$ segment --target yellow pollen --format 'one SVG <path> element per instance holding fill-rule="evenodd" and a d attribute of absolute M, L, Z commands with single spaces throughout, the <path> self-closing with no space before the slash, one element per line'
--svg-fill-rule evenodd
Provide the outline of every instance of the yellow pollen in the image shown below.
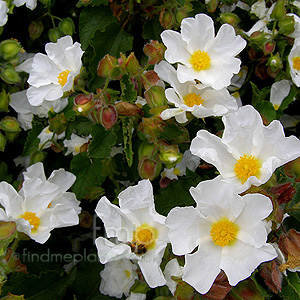
<path fill-rule="evenodd" d="M 199 105 L 203 104 L 204 100 L 200 96 L 195 93 L 190 93 L 186 95 L 183 98 L 184 102 L 187 106 L 192 107 L 195 105 Z"/>
<path fill-rule="evenodd" d="M 297 70 L 298 71 L 300 71 L 300 58 L 299 56 L 297 57 L 292 58 L 293 66 L 293 68 Z"/>
<path fill-rule="evenodd" d="M 275 110 L 277 111 L 279 109 L 280 105 L 276 104 L 273 105 Z"/>
<path fill-rule="evenodd" d="M 197 50 L 192 54 L 190 58 L 190 62 L 195 70 L 198 71 L 204 70 L 209 68 L 210 66 L 210 57 L 206 51 Z"/>
<path fill-rule="evenodd" d="M 144 246 L 145 248 L 149 248 L 153 246 L 154 246 L 157 235 L 157 230 L 151 227 L 146 224 L 143 224 L 135 229 L 137 230 L 133 232 L 133 243 L 135 243 L 138 245 Z"/>
<path fill-rule="evenodd" d="M 250 156 L 245 154 L 244 155 L 240 157 L 235 165 L 234 170 L 238 179 L 240 179 L 243 185 L 246 182 L 250 176 L 254 176 L 258 177 L 260 174 L 261 163 L 258 159 L 251 155 Z"/>
<path fill-rule="evenodd" d="M 70 70 L 64 70 L 66 71 L 62 71 L 57 78 L 58 78 L 58 82 L 62 87 L 67 83 L 67 79 L 68 75 L 70 72 Z"/>
<path fill-rule="evenodd" d="M 126 277 L 129 278 L 131 274 L 130 271 L 126 270 L 125 271 Z"/>
<path fill-rule="evenodd" d="M 210 235 L 211 236 L 214 243 L 219 246 L 223 247 L 228 245 L 235 241 L 238 231 L 238 226 L 226 218 L 223 218 L 216 222 L 211 226 Z"/>
<path fill-rule="evenodd" d="M 20 218 L 22 218 L 28 221 L 29 221 L 29 223 L 33 226 L 32 231 L 37 229 L 38 228 L 40 223 L 40 219 L 36 216 L 36 213 L 29 212 L 25 212 L 24 214 L 19 217 Z"/>

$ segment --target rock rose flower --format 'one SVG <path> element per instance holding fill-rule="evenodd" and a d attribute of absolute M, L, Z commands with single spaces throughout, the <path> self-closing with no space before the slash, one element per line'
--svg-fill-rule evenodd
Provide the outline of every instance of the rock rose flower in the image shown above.
<path fill-rule="evenodd" d="M 296 38 L 294 41 L 294 44 L 292 48 L 288 57 L 288 61 L 290 66 L 290 73 L 292 80 L 298 88 L 299 86 L 300 88 L 300 38 Z"/>
<path fill-rule="evenodd" d="M 95 210 L 97 214 L 103 221 L 106 231 L 107 237 L 116 239 L 119 242 L 116 244 L 102 237 L 96 238 L 96 244 L 100 261 L 103 264 L 121 259 L 127 259 L 136 260 L 147 283 L 151 288 L 164 285 L 165 281 L 160 265 L 165 248 L 168 242 L 167 234 L 168 230 L 165 224 L 165 217 L 158 214 L 155 210 L 152 186 L 149 180 L 142 180 L 137 185 L 129 187 L 120 193 L 118 197 L 120 207 L 111 204 L 109 200 L 105 197 L 101 198 Z"/>
<path fill-rule="evenodd" d="M 241 192 L 245 191 L 252 185 L 258 186 L 268 181 L 276 168 L 300 156 L 300 141 L 295 136 L 285 137 L 283 127 L 279 121 L 275 120 L 267 126 L 264 126 L 260 115 L 252 106 L 248 105 L 239 108 L 237 111 L 230 112 L 222 118 L 225 127 L 222 139 L 204 130 L 198 131 L 197 136 L 192 140 L 190 150 L 192 154 L 197 155 L 207 162 L 212 164 L 217 168 L 224 180 L 228 181 L 236 187 Z"/>
<path fill-rule="evenodd" d="M 28 82 L 30 86 L 27 91 L 27 95 L 29 103 L 34 106 L 40 106 L 45 100 L 50 101 L 54 101 L 62 97 L 64 93 L 70 91 L 73 87 L 74 78 L 79 74 L 82 64 L 81 58 L 83 53 L 80 43 L 73 43 L 72 36 L 65 36 L 57 40 L 57 43 L 47 43 L 45 47 L 46 55 L 38 52 L 34 57 L 27 60 L 22 64 L 18 66 L 17 70 L 23 70 L 29 72 Z"/>
<path fill-rule="evenodd" d="M 236 110 L 238 107 L 235 98 L 230 95 L 227 89 L 215 90 L 208 86 L 197 84 L 193 81 L 188 81 L 184 83 L 180 83 L 177 78 L 177 72 L 171 65 L 164 61 L 154 67 L 154 70 L 158 73 L 159 77 L 170 84 L 171 88 L 166 89 L 165 94 L 168 101 L 176 106 L 174 108 L 170 108 L 163 111 L 160 115 L 163 120 L 169 119 L 174 116 L 177 122 L 184 123 L 188 121 L 185 113 L 189 112 L 197 118 L 204 118 L 210 116 L 221 116 L 225 114 L 230 110 Z"/>
<path fill-rule="evenodd" d="M 7 12 L 8 14 L 8 10 L 9 10 L 6 2 L 2 0 L 0 0 L 0 26 L 1 26 L 5 25 L 8 19 Z"/>
<path fill-rule="evenodd" d="M 37 0 L 13 0 L 13 4 L 17 6 L 18 7 L 23 5 L 26 4 L 26 7 L 32 10 L 34 10 L 35 9 L 37 4 Z"/>
<path fill-rule="evenodd" d="M 17 230 L 28 235 L 34 240 L 39 243 L 45 243 L 50 236 L 50 231 L 55 228 L 70 226 L 78 224 L 79 220 L 78 214 L 80 213 L 79 201 L 76 200 L 75 194 L 67 191 L 72 185 L 76 178 L 73 174 L 61 169 L 53 171 L 49 178 L 46 179 L 42 163 L 36 163 L 28 168 L 23 174 L 24 178 L 20 191 L 18 193 L 8 182 L 0 182 L 0 203 L 5 210 L 0 211 L 1 219 L 9 221 L 15 221 L 17 225 Z"/>
<path fill-rule="evenodd" d="M 165 59 L 170 63 L 178 63 L 178 79 L 181 83 L 188 81 L 198 80 L 203 84 L 209 85 L 213 88 L 218 90 L 230 85 L 230 81 L 233 75 L 239 73 L 241 61 L 235 56 L 241 52 L 246 46 L 246 41 L 239 36 L 236 36 L 234 28 L 230 25 L 224 23 L 220 28 L 217 35 L 215 35 L 213 20 L 208 16 L 204 14 L 198 14 L 193 18 L 184 18 L 181 24 L 181 33 L 170 30 L 166 30 L 162 32 L 161 37 L 167 48 L 165 55 Z"/>
<path fill-rule="evenodd" d="M 65 153 L 65 155 L 71 154 L 76 155 L 80 153 L 80 150 L 83 145 L 87 143 L 88 143 L 91 138 L 91 135 L 87 137 L 81 137 L 77 135 L 74 133 L 71 134 L 71 139 L 69 140 L 64 140 L 63 143 L 67 150 Z"/>
<path fill-rule="evenodd" d="M 170 229 L 169 235 L 174 255 L 185 255 L 185 262 L 182 279 L 191 285 L 202 294 L 207 293 L 221 270 L 227 275 L 229 283 L 233 286 L 250 276 L 260 263 L 274 259 L 277 255 L 276 251 L 270 244 L 266 243 L 268 232 L 263 221 L 272 211 L 272 203 L 269 198 L 261 194 L 248 194 L 242 197 L 236 193 L 235 187 L 224 181 L 219 176 L 212 180 L 203 181 L 195 188 L 191 187 L 190 192 L 196 203 L 196 207 L 173 208 L 167 216 L 166 223 Z"/>

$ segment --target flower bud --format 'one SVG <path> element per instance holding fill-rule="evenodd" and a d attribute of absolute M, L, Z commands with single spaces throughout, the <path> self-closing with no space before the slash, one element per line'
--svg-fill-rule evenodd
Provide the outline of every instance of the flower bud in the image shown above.
<path fill-rule="evenodd" d="M 161 43 L 155 40 L 151 40 L 150 43 L 146 44 L 143 50 L 146 56 L 148 56 L 148 63 L 151 64 L 157 64 L 163 59 L 165 50 L 166 50 L 165 46 Z"/>
<path fill-rule="evenodd" d="M 6 61 L 13 58 L 17 56 L 20 51 L 22 47 L 21 47 L 20 43 L 15 40 L 11 39 L 9 39 L 2 41 L 0 44 L 0 53 Z"/>
<path fill-rule="evenodd" d="M 160 14 L 159 17 L 159 21 L 161 25 L 164 29 L 170 29 L 174 26 L 175 22 L 175 17 L 173 13 L 164 9 L 163 9 Z"/>
<path fill-rule="evenodd" d="M 140 68 L 139 62 L 138 61 L 135 56 L 134 52 L 131 52 L 129 56 L 127 57 L 126 62 L 126 70 L 129 74 L 130 76 L 134 76 L 133 77 L 138 75 Z"/>
<path fill-rule="evenodd" d="M 279 26 L 279 33 L 286 35 L 289 35 L 293 33 L 295 29 L 295 21 L 294 17 L 290 16 L 286 16 L 280 20 L 278 24 Z"/>
<path fill-rule="evenodd" d="M 187 17 L 188 17 L 188 13 L 187 11 L 184 7 L 180 9 L 176 12 L 176 24 L 180 25 L 183 19 Z"/>
<path fill-rule="evenodd" d="M 144 93 L 146 101 L 147 101 L 148 105 L 152 108 L 159 106 L 162 106 L 167 104 L 167 100 L 165 96 L 165 91 L 163 87 L 159 86 L 153 86 Z"/>
<path fill-rule="evenodd" d="M 34 152 L 30 155 L 30 165 L 32 165 L 38 162 L 43 162 L 45 159 L 47 155 L 47 153 L 43 151 L 38 150 Z"/>
<path fill-rule="evenodd" d="M 277 201 L 279 205 L 286 203 L 292 200 L 294 195 L 297 191 L 292 185 L 291 183 L 283 183 L 285 184 L 280 184 L 273 187 L 269 190 L 274 194 L 277 195 Z"/>
<path fill-rule="evenodd" d="M 9 104 L 10 98 L 9 93 L 8 95 L 4 89 L 3 89 L 1 93 L 0 94 L 0 112 L 9 112 L 8 106 Z"/>
<path fill-rule="evenodd" d="M 38 22 L 32 21 L 29 26 L 28 31 L 31 39 L 34 40 L 35 40 L 40 37 L 43 31 L 44 27 L 43 23 L 40 21 L 38 21 Z"/>
<path fill-rule="evenodd" d="M 141 78 L 141 82 L 143 83 L 145 90 L 147 90 L 151 88 L 149 87 L 156 85 L 160 79 L 157 73 L 153 70 L 149 70 L 149 71 L 144 72 L 142 77 Z M 147 78 L 146 79 L 145 81 L 143 77 Z"/>
<path fill-rule="evenodd" d="M 265 43 L 262 48 L 264 54 L 267 55 L 271 54 L 274 51 L 276 44 L 274 41 L 269 41 Z"/>
<path fill-rule="evenodd" d="M 75 30 L 75 26 L 73 20 L 69 17 L 62 19 L 58 25 L 58 28 L 60 32 L 61 32 L 63 36 L 69 35 L 72 36 L 74 34 Z"/>
<path fill-rule="evenodd" d="M 116 108 L 112 105 L 108 105 L 108 107 L 102 107 L 101 111 L 100 112 L 100 123 L 107 129 L 111 129 L 116 122 L 118 118 L 118 114 Z"/>
<path fill-rule="evenodd" d="M 153 143 L 150 143 L 146 140 L 142 142 L 138 149 L 138 158 L 140 159 L 145 156 L 150 157 L 155 157 L 158 151 L 158 149 L 157 145 Z"/>
<path fill-rule="evenodd" d="M 271 13 L 270 17 L 279 20 L 285 16 L 286 14 L 285 1 L 283 0 L 277 0 L 277 1 Z"/>
<path fill-rule="evenodd" d="M 7 64 L 3 64 L 0 68 L 0 78 L 5 82 L 9 84 L 14 84 L 19 82 L 20 80 L 19 74 L 16 72 L 12 64 L 10 63 L 5 63 Z"/>
<path fill-rule="evenodd" d="M 49 29 L 48 33 L 48 37 L 51 42 L 56 43 L 59 38 L 61 38 L 61 36 L 60 32 L 58 28 L 52 28 L 50 29 Z"/>
<path fill-rule="evenodd" d="M 146 156 L 145 156 L 140 159 L 139 160 L 138 168 L 138 172 L 141 178 L 145 179 L 149 179 L 150 181 L 156 178 L 159 174 L 161 172 L 162 166 L 161 162 L 159 160 L 150 158 Z"/>
<path fill-rule="evenodd" d="M 207 3 L 206 4 L 208 12 L 212 12 L 212 13 L 216 11 L 216 9 L 218 6 L 220 1 L 218 0 L 211 0 Z"/>
<path fill-rule="evenodd" d="M 284 171 L 287 176 L 295 179 L 296 182 L 300 182 L 300 157 L 299 157 L 292 161 L 291 161 L 284 165 Z"/>
<path fill-rule="evenodd" d="M 265 34 L 264 32 L 256 31 L 252 33 L 250 37 L 250 41 L 254 43 L 255 44 L 261 45 L 264 42 L 266 38 L 265 39 Z"/>
<path fill-rule="evenodd" d="M 6 132 L 10 133 L 14 133 L 19 132 L 21 131 L 20 127 L 15 117 L 5 116 L 0 122 L 0 129 L 1 129 Z"/>
<path fill-rule="evenodd" d="M 267 62 L 267 66 L 269 66 L 272 72 L 275 72 L 283 67 L 283 64 L 281 59 L 279 53 L 275 53 L 277 54 L 271 56 L 268 60 Z"/>
<path fill-rule="evenodd" d="M 163 143 L 165 144 L 160 144 L 159 149 L 159 159 L 165 164 L 168 169 L 172 168 L 178 163 L 182 160 L 183 155 L 179 150 L 178 146 L 176 145 L 170 145 Z"/>
<path fill-rule="evenodd" d="M 98 76 L 103 77 L 108 77 L 112 79 L 120 79 L 121 74 L 121 70 L 119 66 L 117 58 L 108 54 L 107 54 L 100 60 L 97 71 Z"/>
<path fill-rule="evenodd" d="M 65 113 L 61 113 L 50 119 L 49 120 L 49 130 L 59 135 L 65 131 L 68 125 L 68 123 L 67 119 L 64 114 Z"/>
<path fill-rule="evenodd" d="M 146 118 L 142 118 L 142 123 L 141 121 L 138 127 L 138 132 L 142 133 L 150 143 L 156 141 L 161 134 L 164 130 L 166 126 L 166 124 L 161 118 L 154 116 L 156 117 Z"/>
<path fill-rule="evenodd" d="M 224 13 L 220 14 L 220 17 L 224 24 L 225 23 L 230 24 L 230 25 L 235 26 L 241 21 L 239 17 L 236 14 L 232 13 Z"/>
<path fill-rule="evenodd" d="M 85 114 L 89 111 L 95 106 L 95 102 L 93 98 L 93 94 L 92 93 L 88 95 L 82 94 L 81 94 L 75 97 L 74 102 L 73 110 L 78 113 L 81 114 Z"/>
<path fill-rule="evenodd" d="M 3 152 L 4 152 L 6 144 L 6 139 L 4 135 L 0 132 L 0 151 Z"/>

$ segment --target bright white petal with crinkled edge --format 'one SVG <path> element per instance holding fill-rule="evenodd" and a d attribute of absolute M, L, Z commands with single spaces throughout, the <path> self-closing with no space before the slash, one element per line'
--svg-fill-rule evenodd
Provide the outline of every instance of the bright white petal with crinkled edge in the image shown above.
<path fill-rule="evenodd" d="M 154 260 L 154 258 L 150 261 L 146 260 L 148 261 L 142 259 L 138 261 L 138 265 L 140 266 L 141 270 L 146 281 L 151 288 L 154 288 L 158 286 L 164 286 L 166 282 L 163 274 L 161 269 L 160 268 L 160 261 L 158 262 Z"/>
<path fill-rule="evenodd" d="M 26 7 L 32 10 L 34 10 L 35 9 L 37 4 L 37 0 L 13 0 L 13 4 L 17 6 L 18 7 L 23 5 L 26 4 Z"/>

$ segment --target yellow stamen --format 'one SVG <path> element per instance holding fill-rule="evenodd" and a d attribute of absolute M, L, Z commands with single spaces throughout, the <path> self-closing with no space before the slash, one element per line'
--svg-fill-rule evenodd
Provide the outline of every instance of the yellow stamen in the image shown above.
<path fill-rule="evenodd" d="M 200 96 L 195 93 L 190 93 L 186 95 L 183 98 L 184 102 L 187 106 L 192 107 L 195 105 L 202 105 L 204 101 L 201 97 L 202 96 Z"/>
<path fill-rule="evenodd" d="M 32 231 L 37 229 L 38 228 L 40 223 L 40 219 L 36 216 L 36 213 L 30 212 L 25 212 L 24 214 L 19 217 L 20 218 L 22 218 L 28 221 L 29 221 L 29 223 L 33 226 Z"/>
<path fill-rule="evenodd" d="M 192 54 L 190 58 L 190 62 L 195 70 L 198 71 L 204 70 L 209 68 L 210 66 L 210 57 L 206 51 L 198 50 Z"/>
<path fill-rule="evenodd" d="M 131 274 L 130 271 L 126 270 L 125 271 L 126 277 L 129 278 Z"/>
<path fill-rule="evenodd" d="M 300 71 L 300 58 L 299 56 L 297 57 L 292 58 L 293 66 L 293 68 L 297 70 L 298 71 Z"/>
<path fill-rule="evenodd" d="M 258 159 L 251 155 L 250 156 L 245 154 L 244 155 L 240 157 L 235 165 L 234 170 L 238 179 L 240 179 L 243 185 L 246 182 L 250 176 L 254 176 L 258 177 L 260 174 L 261 163 Z"/>
<path fill-rule="evenodd" d="M 175 167 L 173 171 L 173 172 L 174 175 L 178 175 L 179 177 L 180 173 L 180 170 L 179 169 Z"/>
<path fill-rule="evenodd" d="M 133 233 L 133 243 L 136 243 L 137 245 L 141 245 L 146 248 L 148 249 L 154 246 L 156 238 L 157 238 L 157 230 L 154 228 L 146 224 L 142 224 L 141 226 L 137 227 L 135 231 Z"/>
<path fill-rule="evenodd" d="M 214 243 L 219 246 L 223 247 L 233 243 L 236 239 L 236 238 L 238 231 L 238 226 L 226 218 L 223 218 L 216 222 L 211 226 L 210 235 L 211 236 Z"/>
<path fill-rule="evenodd" d="M 57 78 L 58 78 L 58 82 L 62 87 L 67 83 L 67 79 L 68 75 L 70 72 L 70 70 L 64 70 L 66 71 L 62 71 Z"/>

